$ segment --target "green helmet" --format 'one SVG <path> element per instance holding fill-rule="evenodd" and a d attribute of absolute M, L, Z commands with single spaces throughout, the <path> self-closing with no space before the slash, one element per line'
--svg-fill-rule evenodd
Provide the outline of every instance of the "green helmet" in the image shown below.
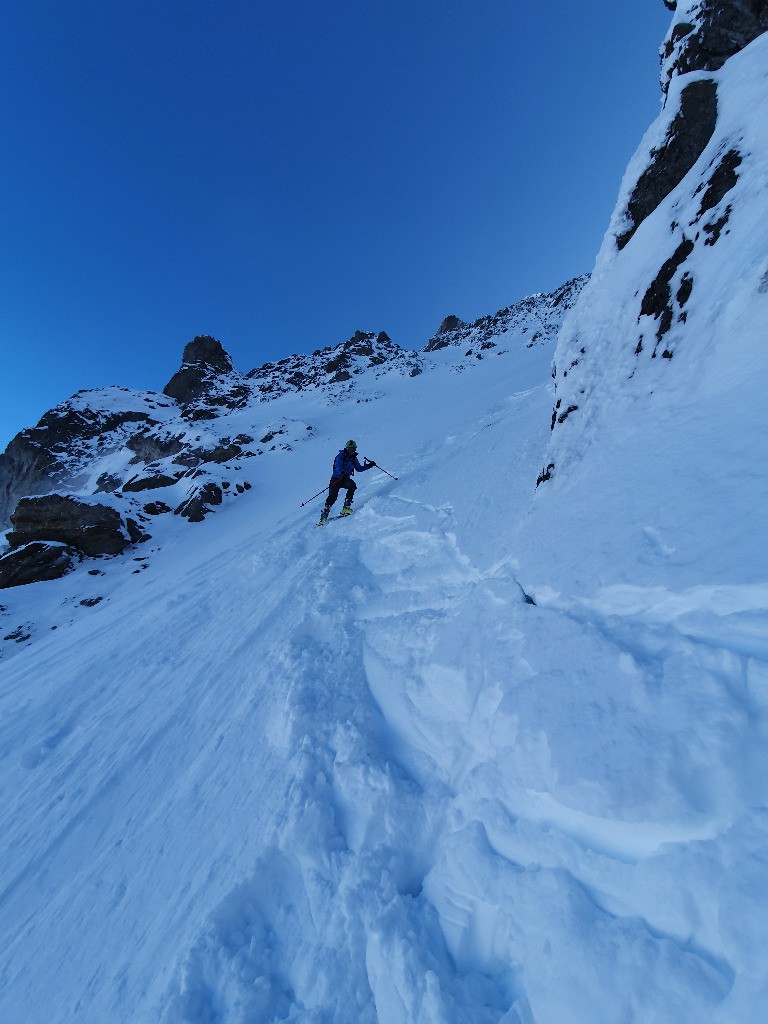
<path fill-rule="evenodd" d="M 356 450 L 357 448 L 356 442 L 353 440 L 349 440 L 344 446 L 346 450 Z"/>

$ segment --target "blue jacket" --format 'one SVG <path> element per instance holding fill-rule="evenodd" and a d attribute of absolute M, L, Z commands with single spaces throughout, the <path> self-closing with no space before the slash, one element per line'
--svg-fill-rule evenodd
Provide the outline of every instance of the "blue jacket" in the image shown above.
<path fill-rule="evenodd" d="M 362 472 L 372 468 L 372 465 L 361 465 L 357 457 L 357 453 L 343 448 L 334 459 L 332 476 L 336 478 L 347 477 L 351 477 L 356 470 Z"/>

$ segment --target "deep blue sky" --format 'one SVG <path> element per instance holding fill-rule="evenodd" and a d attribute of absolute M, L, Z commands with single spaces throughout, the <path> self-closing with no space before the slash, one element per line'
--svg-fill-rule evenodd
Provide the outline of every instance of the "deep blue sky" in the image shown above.
<path fill-rule="evenodd" d="M 13 434 L 78 389 L 113 384 L 160 390 L 180 363 L 183 345 L 198 333 L 220 338 L 240 369 L 344 340 L 356 330 L 385 330 L 402 345 L 422 346 L 448 312 L 469 320 L 591 269 L 628 160 L 660 105 L 657 52 L 671 16 L 660 1 L 583 0 L 576 5 L 502 0 L 102 0 L 7 0 L 0 22 L 1 244 L 0 305 L 1 372 L 0 451 Z"/>

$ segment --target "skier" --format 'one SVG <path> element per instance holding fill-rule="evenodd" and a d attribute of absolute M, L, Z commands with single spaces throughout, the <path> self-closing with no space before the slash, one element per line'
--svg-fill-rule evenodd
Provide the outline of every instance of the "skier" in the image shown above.
<path fill-rule="evenodd" d="M 375 462 L 366 458 L 363 466 L 359 462 L 357 456 L 357 446 L 355 440 L 349 440 L 339 452 L 334 460 L 332 473 L 325 505 L 322 511 L 318 525 L 322 525 L 327 521 L 331 508 L 337 500 L 340 489 L 345 488 L 347 492 L 340 515 L 344 516 L 352 514 L 352 502 L 357 485 L 352 478 L 355 471 L 363 472 L 376 466 Z"/>

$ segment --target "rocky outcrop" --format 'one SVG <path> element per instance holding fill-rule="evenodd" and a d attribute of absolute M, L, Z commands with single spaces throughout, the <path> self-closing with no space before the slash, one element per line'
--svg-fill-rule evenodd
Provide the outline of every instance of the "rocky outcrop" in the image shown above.
<path fill-rule="evenodd" d="M 215 418 L 217 408 L 224 407 L 232 409 L 244 403 L 250 396 L 250 389 L 235 370 L 230 357 L 219 341 L 210 336 L 198 336 L 185 347 L 181 367 L 164 388 L 164 393 L 178 402 L 183 408 L 185 417 L 192 420 Z"/>
<path fill-rule="evenodd" d="M 21 496 L 40 493 L 50 489 L 51 483 L 63 467 L 53 450 L 35 440 L 35 435 L 40 429 L 39 423 L 37 428 L 32 428 L 21 432 L 12 439 L 4 453 L 0 457 L 0 523 L 7 523 L 10 514 Z"/>
<path fill-rule="evenodd" d="M 34 541 L 20 546 L 0 557 L 0 590 L 36 582 L 58 579 L 72 570 L 82 558 L 82 553 L 72 546 L 46 541 Z"/>
<path fill-rule="evenodd" d="M 695 71 L 717 71 L 732 56 L 740 51 L 768 29 L 768 0 L 692 0 L 676 3 L 665 0 L 666 6 L 675 11 L 675 17 L 661 51 L 662 65 L 662 87 L 666 95 L 673 77 Z"/>
<path fill-rule="evenodd" d="M 669 122 L 664 142 L 650 151 L 647 164 L 632 191 L 626 208 L 623 229 L 615 236 L 618 249 L 624 248 L 639 227 L 679 185 L 701 157 L 714 134 L 717 122 L 717 86 L 714 79 L 698 77 L 674 95 L 674 110 L 668 112 Z M 768 0 L 688 0 L 684 3 L 668 3 L 675 15 L 661 52 L 661 84 L 665 97 L 671 94 L 670 86 L 673 79 L 694 72 L 714 72 L 723 66 L 726 61 L 768 29 Z"/>
<path fill-rule="evenodd" d="M 161 501 L 154 501 L 148 503 L 143 506 L 143 511 L 147 514 L 153 516 L 171 512 L 171 508 L 165 503 Z"/>
<path fill-rule="evenodd" d="M 123 518 L 115 508 L 94 502 L 88 502 L 73 496 L 49 494 L 45 496 L 22 498 L 11 518 L 13 529 L 6 537 L 11 548 L 16 548 L 34 541 L 51 541 L 69 546 L 88 556 L 120 554 L 130 544 L 147 538 L 135 521 Z"/>
<path fill-rule="evenodd" d="M 187 519 L 191 522 L 201 522 L 210 511 L 212 506 L 219 506 L 223 500 L 222 488 L 211 480 L 197 487 L 175 510 L 175 514 Z"/>
<path fill-rule="evenodd" d="M 695 164 L 712 138 L 717 123 L 717 88 L 713 79 L 695 81 L 682 90 L 679 100 L 679 107 L 668 127 L 666 137 L 662 145 L 651 150 L 647 166 L 641 175 L 630 196 L 626 213 L 626 228 L 616 238 L 618 249 L 624 248 L 643 221 L 655 211 L 663 201 L 682 181 Z"/>
<path fill-rule="evenodd" d="M 137 409 L 105 410 L 85 405 L 79 400 L 84 393 L 79 394 L 46 413 L 36 426 L 22 431 L 14 437 L 0 458 L 0 523 L 5 523 L 21 497 L 46 492 L 54 485 L 67 483 L 77 472 L 79 459 L 89 457 L 100 440 L 110 435 L 116 439 L 115 444 L 122 444 L 124 435 L 139 423 L 147 423 L 151 417 L 149 412 Z"/>
<path fill-rule="evenodd" d="M 172 476 L 157 472 L 152 473 L 136 475 L 125 482 L 122 486 L 123 492 L 133 493 L 153 489 L 163 488 L 173 486 L 183 474 L 181 473 Z"/>
<path fill-rule="evenodd" d="M 356 376 L 364 373 L 373 379 L 386 373 L 395 372 L 416 376 L 421 372 L 421 362 L 416 352 L 407 350 L 398 345 L 383 331 L 377 333 L 358 331 L 350 339 L 338 345 L 315 350 L 311 355 L 298 355 L 287 357 L 277 362 L 269 362 L 249 372 L 246 377 L 254 383 L 258 397 L 262 400 L 268 400 L 290 392 L 321 389 L 343 394 L 351 390 Z"/>
<path fill-rule="evenodd" d="M 551 293 L 529 296 L 510 306 L 467 324 L 454 315 L 445 318 L 436 332 L 423 349 L 426 354 L 453 346 L 467 347 L 466 356 L 475 359 L 481 359 L 504 342 L 513 338 L 521 339 L 528 346 L 550 342 L 555 339 L 566 314 L 573 305 L 588 279 L 586 275 L 571 280 Z"/>
<path fill-rule="evenodd" d="M 174 432 L 163 433 L 146 429 L 136 433 L 126 441 L 126 447 L 135 453 L 130 463 L 134 464 L 142 462 L 146 463 L 177 454 L 183 450 L 183 434 L 178 434 Z"/>
<path fill-rule="evenodd" d="M 185 346 L 182 358 L 182 366 L 164 388 L 164 393 L 184 405 L 196 400 L 204 394 L 211 380 L 222 374 L 231 373 L 234 368 L 230 357 L 219 341 L 210 336 L 198 336 Z"/>
<path fill-rule="evenodd" d="M 439 327 L 436 336 L 438 337 L 456 330 L 466 325 L 455 315 L 451 314 L 444 318 Z"/>

